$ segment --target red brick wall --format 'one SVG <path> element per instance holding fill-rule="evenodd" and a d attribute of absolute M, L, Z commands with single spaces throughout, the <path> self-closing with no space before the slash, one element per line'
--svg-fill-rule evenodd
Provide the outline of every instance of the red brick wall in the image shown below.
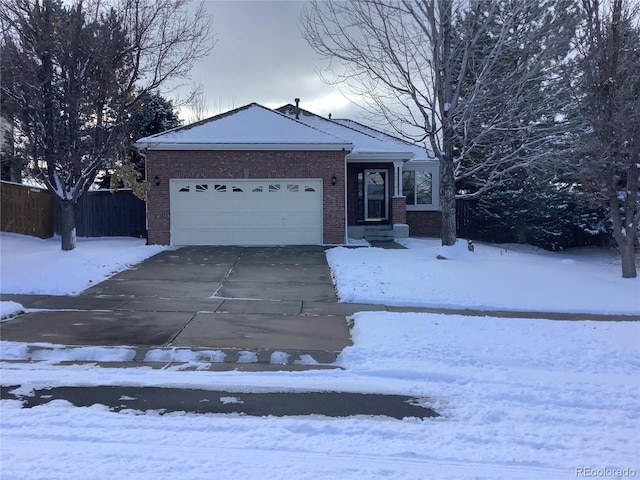
<path fill-rule="evenodd" d="M 392 197 L 391 200 L 392 207 L 392 211 L 391 224 L 406 224 L 406 197 L 402 196 L 403 197 Z"/>
<path fill-rule="evenodd" d="M 406 214 L 407 223 L 409 226 L 409 232 L 410 236 L 423 236 L 440 237 L 442 224 L 442 215 L 440 211 L 407 211 Z"/>
<path fill-rule="evenodd" d="M 174 178 L 218 178 L 222 179 L 243 178 L 251 179 L 270 178 L 321 178 L 323 182 L 323 243 L 328 244 L 343 244 L 345 239 L 344 170 L 344 152 L 288 151 L 148 151 L 146 156 L 147 176 L 150 186 L 147 196 L 148 243 L 153 244 L 170 244 L 170 224 L 169 179 Z M 153 181 L 157 175 L 161 184 L 157 187 Z M 334 174 L 338 180 L 335 186 L 331 184 Z"/>

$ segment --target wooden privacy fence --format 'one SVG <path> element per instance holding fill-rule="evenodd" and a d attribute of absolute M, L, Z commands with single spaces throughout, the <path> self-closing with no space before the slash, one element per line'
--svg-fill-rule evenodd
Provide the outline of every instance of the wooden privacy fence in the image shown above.
<path fill-rule="evenodd" d="M 2 181 L 0 185 L 0 222 L 2 231 L 24 234 L 41 238 L 48 238 L 54 235 L 54 207 L 55 201 L 50 192 L 45 189 Z"/>
<path fill-rule="evenodd" d="M 139 199 L 129 190 L 120 190 L 114 193 L 109 190 L 88 191 L 79 201 L 75 207 L 76 233 L 78 237 L 123 236 L 146 237 L 146 206 L 144 201 Z M 0 185 L 0 204 L 1 230 L 49 239 L 55 233 L 60 234 L 59 208 L 56 204 L 54 196 L 45 189 L 2 181 Z"/>
<path fill-rule="evenodd" d="M 119 190 L 115 192 L 108 190 L 92 190 L 80 198 L 75 208 L 76 231 L 77 237 L 128 236 L 141 238 L 146 236 L 146 205 L 144 201 L 136 197 L 131 190 Z M 55 223 L 55 232 L 61 234 L 59 208 L 56 208 Z"/>

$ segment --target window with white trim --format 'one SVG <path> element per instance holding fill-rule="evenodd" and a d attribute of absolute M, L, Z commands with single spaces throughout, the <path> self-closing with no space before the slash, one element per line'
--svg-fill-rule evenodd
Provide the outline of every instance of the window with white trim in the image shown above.
<path fill-rule="evenodd" d="M 430 171 L 417 170 L 413 171 L 403 171 L 402 176 L 402 192 L 406 199 L 406 206 L 429 206 L 433 205 L 433 175 Z"/>

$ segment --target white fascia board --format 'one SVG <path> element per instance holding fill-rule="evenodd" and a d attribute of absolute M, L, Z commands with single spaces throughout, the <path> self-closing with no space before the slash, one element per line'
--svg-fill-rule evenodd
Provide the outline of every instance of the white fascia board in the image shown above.
<path fill-rule="evenodd" d="M 438 158 L 433 160 L 412 160 L 406 163 L 404 167 L 406 171 L 406 169 L 416 170 L 417 169 L 429 167 L 439 167 L 439 162 Z"/>
<path fill-rule="evenodd" d="M 346 155 L 347 163 L 366 163 L 401 161 L 406 162 L 410 160 L 414 157 L 414 153 L 410 152 L 371 152 L 367 153 L 363 152 L 364 153 L 351 153 Z"/>
<path fill-rule="evenodd" d="M 144 150 L 183 151 L 223 151 L 227 150 L 240 151 L 341 151 L 352 151 L 353 145 L 349 143 L 217 143 L 213 144 L 209 143 L 176 143 L 154 142 L 138 142 L 134 145 L 139 149 Z"/>

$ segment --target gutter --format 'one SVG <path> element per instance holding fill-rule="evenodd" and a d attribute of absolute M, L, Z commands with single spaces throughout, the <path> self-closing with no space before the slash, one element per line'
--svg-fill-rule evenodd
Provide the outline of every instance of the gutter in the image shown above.
<path fill-rule="evenodd" d="M 380 162 L 401 161 L 405 162 L 410 160 L 416 155 L 412 152 L 408 152 L 359 152 L 347 154 L 345 158 L 348 163 Z"/>
<path fill-rule="evenodd" d="M 231 150 L 236 151 L 275 151 L 344 151 L 342 150 L 351 151 L 355 145 L 348 143 L 214 143 L 176 143 L 154 142 L 136 142 L 135 146 L 140 150 L 173 151 L 227 151 Z"/>

